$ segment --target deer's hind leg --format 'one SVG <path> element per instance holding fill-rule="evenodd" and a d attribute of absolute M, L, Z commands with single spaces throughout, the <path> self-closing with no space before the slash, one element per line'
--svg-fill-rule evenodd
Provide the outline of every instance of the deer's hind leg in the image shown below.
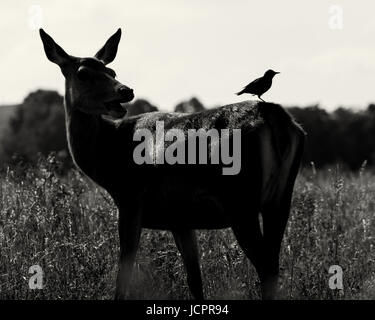
<path fill-rule="evenodd" d="M 279 258 L 282 241 L 290 213 L 293 191 L 296 178 L 298 171 L 303 150 L 303 139 L 297 145 L 295 150 L 290 152 L 290 158 L 291 164 L 288 169 L 288 162 L 285 162 L 285 167 L 280 171 L 285 173 L 280 178 L 279 176 L 278 181 L 283 183 L 273 199 L 262 209 L 263 225 L 263 232 L 265 244 L 265 249 L 268 254 L 267 269 L 268 273 L 268 277 L 264 287 L 264 294 L 267 296 L 274 296 L 278 288 L 277 284 L 279 275 Z"/>
<path fill-rule="evenodd" d="M 269 290 L 269 283 L 274 283 L 274 279 L 270 273 L 268 264 L 269 258 L 269 254 L 266 249 L 264 238 L 261 230 L 258 216 L 258 212 L 251 212 L 253 213 L 244 220 L 239 221 L 232 226 L 233 232 L 240 246 L 244 253 L 254 266 L 261 282 L 262 296 L 263 299 L 272 299 L 274 296 L 274 290 Z"/>

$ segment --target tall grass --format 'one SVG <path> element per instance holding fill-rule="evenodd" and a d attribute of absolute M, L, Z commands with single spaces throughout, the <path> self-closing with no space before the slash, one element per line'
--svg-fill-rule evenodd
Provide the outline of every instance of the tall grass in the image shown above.
<path fill-rule="evenodd" d="M 117 211 L 109 196 L 85 178 L 76 170 L 71 170 L 67 176 L 60 175 L 61 166 L 53 155 L 46 159 L 41 158 L 37 166 L 31 167 L 21 163 L 12 166 L 0 174 L 0 299 L 112 299 L 114 292 L 118 253 Z M 306 170 L 297 178 L 291 214 L 282 246 L 281 259 L 280 299 L 375 299 L 375 260 L 375 227 L 374 212 L 375 176 L 364 168 L 358 173 L 343 172 L 337 167 L 324 171 Z M 198 238 L 201 250 L 201 264 L 206 297 L 210 299 L 260 299 L 259 282 L 253 267 L 243 254 L 230 230 L 198 231 Z M 135 266 L 131 299 L 186 299 L 190 297 L 181 257 L 177 251 L 170 232 L 144 230 Z M 339 265 L 343 268 L 344 290 L 339 292 L 328 288 L 329 276 L 328 270 L 331 265 Z M 40 290 L 30 290 L 28 284 L 31 274 L 28 274 L 29 266 L 39 264 L 44 270 L 44 288 Z"/>

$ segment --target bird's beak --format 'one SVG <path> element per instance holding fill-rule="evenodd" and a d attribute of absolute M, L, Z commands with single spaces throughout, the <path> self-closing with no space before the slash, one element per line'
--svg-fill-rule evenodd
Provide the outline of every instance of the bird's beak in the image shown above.
<path fill-rule="evenodd" d="M 280 72 L 275 72 L 275 74 L 280 74 Z"/>

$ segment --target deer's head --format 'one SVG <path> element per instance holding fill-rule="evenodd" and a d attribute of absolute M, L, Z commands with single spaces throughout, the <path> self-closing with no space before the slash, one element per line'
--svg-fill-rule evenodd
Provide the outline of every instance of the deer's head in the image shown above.
<path fill-rule="evenodd" d="M 48 59 L 59 66 L 66 80 L 66 98 L 72 107 L 89 114 L 109 114 L 116 117 L 123 117 L 127 111 L 120 104 L 131 101 L 134 97 L 133 90 L 116 80 L 116 73 L 105 65 L 113 61 L 116 55 L 121 35 L 121 28 L 108 39 L 104 46 L 98 51 L 94 57 L 84 58 L 75 57 L 67 54 L 43 29 L 40 29 L 40 34 L 44 47 L 45 52 Z"/>

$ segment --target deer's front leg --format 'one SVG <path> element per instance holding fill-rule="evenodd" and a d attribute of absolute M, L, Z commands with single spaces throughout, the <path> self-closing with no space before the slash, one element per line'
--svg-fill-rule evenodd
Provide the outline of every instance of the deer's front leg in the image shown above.
<path fill-rule="evenodd" d="M 178 249 L 180 252 L 186 269 L 187 275 L 187 279 L 188 285 L 192 294 L 195 299 L 200 300 L 204 299 L 202 284 L 201 274 L 199 260 L 199 255 L 197 242 L 196 235 L 194 230 L 173 230 L 172 232 Z"/>
<path fill-rule="evenodd" d="M 138 215 L 130 216 L 126 216 L 123 210 L 119 209 L 119 225 L 120 251 L 119 268 L 117 276 L 116 289 L 115 299 L 123 299 L 127 296 L 129 289 L 134 262 L 139 244 L 140 239 L 141 227 L 140 218 Z"/>

